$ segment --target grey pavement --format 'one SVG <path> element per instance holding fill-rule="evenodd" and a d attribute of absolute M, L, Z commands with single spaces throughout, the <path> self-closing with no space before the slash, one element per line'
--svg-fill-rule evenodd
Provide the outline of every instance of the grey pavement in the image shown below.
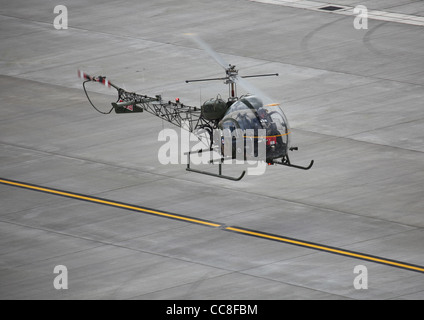
<path fill-rule="evenodd" d="M 424 262 L 424 26 L 369 19 L 369 30 L 355 30 L 352 17 L 244 0 L 190 1 L 62 1 L 68 7 L 69 29 L 54 29 L 54 3 L 45 0 L 25 1 L 1 1 L 0 12 L 0 177 L 218 222 L 423 266 Z M 0 299 L 424 299 L 424 274 L 404 269 L 183 222 L 0 184 Z M 223 76 L 223 69 L 184 34 L 196 32 L 227 61 L 238 66 L 241 75 L 278 72 L 280 77 L 254 79 L 250 82 L 280 102 L 291 126 L 293 143 L 300 149 L 292 154 L 292 162 L 306 166 L 312 158 L 316 165 L 308 171 L 270 165 L 263 176 L 247 176 L 237 183 L 185 171 L 185 164 L 163 165 L 158 160 L 161 130 L 174 127 L 146 113 L 130 115 L 100 115 L 88 104 L 76 69 L 95 75 L 103 75 L 124 88 L 148 95 L 162 94 L 165 99 L 180 98 L 183 103 L 196 106 L 220 93 L 225 98 L 229 89 L 220 82 L 185 84 L 186 79 Z M 333 5 L 369 5 L 370 9 L 423 16 L 423 1 L 334 1 Z M 109 111 L 114 92 L 94 85 L 89 91 L 102 110 Z M 53 285 L 55 265 L 68 267 L 69 289 L 57 291 Z M 354 289 L 355 266 L 364 264 L 368 270 L 368 289 Z M 225 172 L 239 173 L 239 166 L 224 167 Z"/>

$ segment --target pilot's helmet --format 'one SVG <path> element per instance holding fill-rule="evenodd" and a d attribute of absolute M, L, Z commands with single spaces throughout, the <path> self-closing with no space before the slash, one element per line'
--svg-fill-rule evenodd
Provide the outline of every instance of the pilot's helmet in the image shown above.
<path fill-rule="evenodd" d="M 262 119 L 266 117 L 266 110 L 264 108 L 260 108 L 258 111 L 258 114 L 261 119 Z"/>

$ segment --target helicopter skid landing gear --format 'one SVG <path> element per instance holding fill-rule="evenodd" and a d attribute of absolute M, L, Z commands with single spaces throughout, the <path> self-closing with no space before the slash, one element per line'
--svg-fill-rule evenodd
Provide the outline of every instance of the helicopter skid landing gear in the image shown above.
<path fill-rule="evenodd" d="M 203 150 L 204 149 L 192 152 L 190 151 L 184 154 L 187 154 L 187 166 L 186 170 L 191 172 L 203 174 L 216 177 L 225 179 L 233 181 L 237 181 L 241 180 L 244 176 L 246 172 L 244 170 L 242 173 L 239 177 L 234 177 L 223 175 L 222 172 L 223 159 L 222 158 L 218 164 L 219 168 L 218 174 L 213 173 L 206 171 L 197 170 L 190 167 L 191 159 L 190 155 L 193 153 L 197 153 L 199 154 L 203 152 L 210 152 L 213 150 L 211 149 L 207 149 Z"/>
<path fill-rule="evenodd" d="M 280 161 L 273 160 L 268 164 L 277 164 L 286 166 L 295 168 L 304 170 L 308 170 L 313 166 L 314 162 L 314 160 L 311 160 L 310 165 L 306 167 L 292 164 L 291 163 L 289 158 L 287 154 L 286 156 L 281 159 L 281 163 Z"/>

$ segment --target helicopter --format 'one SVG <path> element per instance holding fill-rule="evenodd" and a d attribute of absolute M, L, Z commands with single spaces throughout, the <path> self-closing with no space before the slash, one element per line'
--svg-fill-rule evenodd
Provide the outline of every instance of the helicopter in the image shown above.
<path fill-rule="evenodd" d="M 246 171 L 242 172 L 240 176 L 235 177 L 222 174 L 222 166 L 225 159 L 259 159 L 259 150 L 263 150 L 261 161 L 265 161 L 269 165 L 281 165 L 304 170 L 308 170 L 315 164 L 313 159 L 307 167 L 291 164 L 288 152 L 298 150 L 298 147 L 291 147 L 290 140 L 291 131 L 286 117 L 281 109 L 280 104 L 276 103 L 260 90 L 245 80 L 247 78 L 278 76 L 278 73 L 240 76 L 236 66 L 228 63 L 205 42 L 195 34 L 187 34 L 211 57 L 225 70 L 225 77 L 190 80 L 185 80 L 186 83 L 221 80 L 229 86 L 229 96 L 226 102 L 219 95 L 204 102 L 201 107 L 189 106 L 182 103 L 179 98 L 174 101 L 165 101 L 160 94 L 153 97 L 126 91 L 108 80 L 105 76 L 92 76 L 78 69 L 78 76 L 84 80 L 83 88 L 87 98 L 92 107 L 102 114 L 109 114 L 114 110 L 116 114 L 139 113 L 145 111 L 196 135 L 206 132 L 209 140 L 208 148 L 187 152 L 187 171 L 235 181 L 241 180 L 245 175 Z M 86 86 L 86 82 L 97 82 L 107 87 L 116 89 L 118 94 L 117 102 L 112 102 L 112 107 L 109 112 L 103 112 L 95 106 L 89 96 Z M 212 152 L 217 151 L 220 156 L 218 160 L 218 173 L 194 169 L 191 165 L 191 155 L 195 153 Z M 250 93 L 239 97 L 237 95 L 237 84 Z M 210 164 L 217 163 L 211 159 Z"/>

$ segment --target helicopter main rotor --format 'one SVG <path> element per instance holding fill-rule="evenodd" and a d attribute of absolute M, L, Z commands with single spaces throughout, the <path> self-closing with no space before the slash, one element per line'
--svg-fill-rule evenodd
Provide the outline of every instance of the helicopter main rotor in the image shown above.
<path fill-rule="evenodd" d="M 266 94 L 245 80 L 245 78 L 251 78 L 273 76 L 279 76 L 279 73 L 260 74 L 244 76 L 239 75 L 236 66 L 228 63 L 216 52 L 205 42 L 198 36 L 195 34 L 189 33 L 185 35 L 189 35 L 197 44 L 225 70 L 226 76 L 224 77 L 203 79 L 193 80 L 186 80 L 186 83 L 194 82 L 207 81 L 224 80 L 224 83 L 229 85 L 229 101 L 234 101 L 238 99 L 236 92 L 236 85 L 240 85 L 244 89 L 250 93 L 255 95 L 261 98 L 265 104 L 269 104 L 273 102 L 273 99 L 269 98 Z"/>

